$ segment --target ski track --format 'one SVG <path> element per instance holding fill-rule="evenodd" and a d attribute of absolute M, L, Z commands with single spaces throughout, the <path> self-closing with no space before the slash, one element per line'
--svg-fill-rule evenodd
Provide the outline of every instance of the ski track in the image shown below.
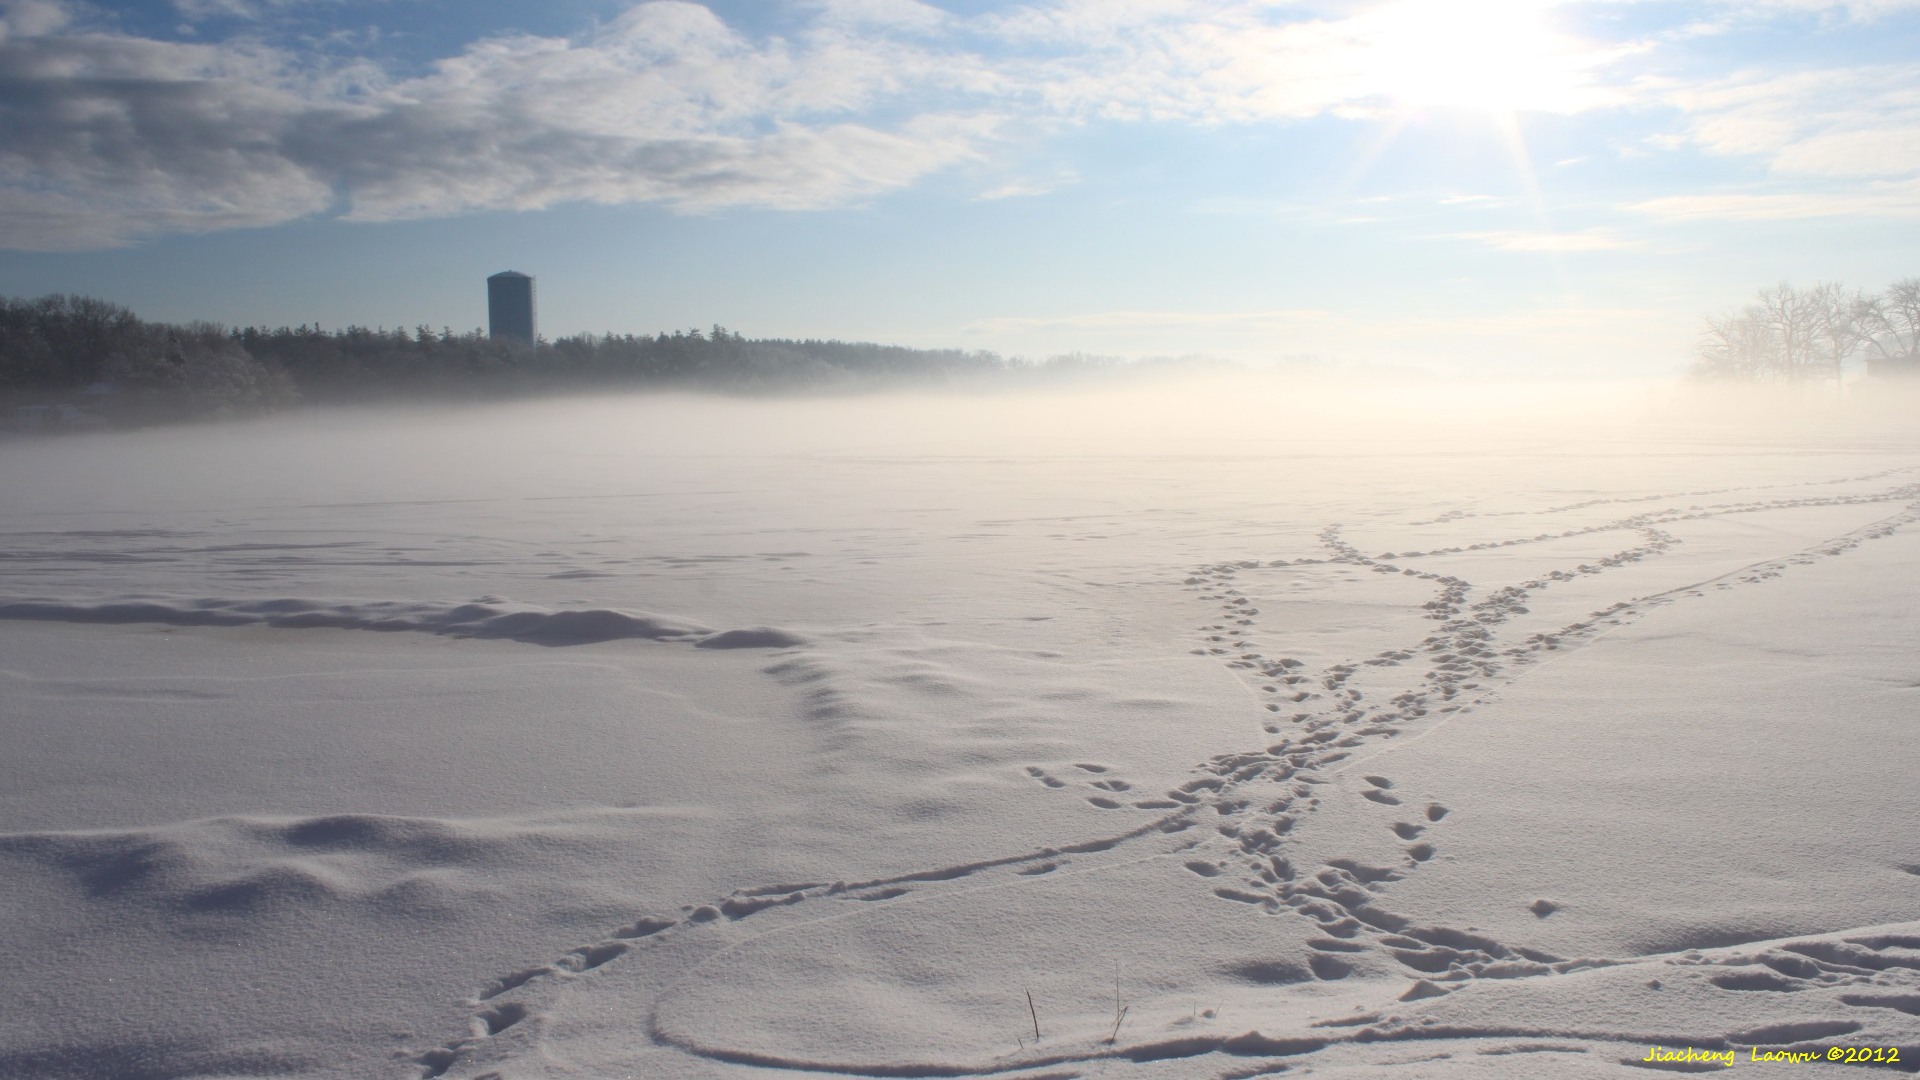
<path fill-rule="evenodd" d="M 1384 905 L 1391 886 L 1437 854 L 1450 808 L 1400 790 L 1388 776 L 1366 774 L 1361 796 L 1384 810 L 1405 857 L 1388 866 L 1337 858 L 1321 866 L 1296 866 L 1287 858 L 1292 833 L 1309 828 L 1330 778 L 1361 766 L 1366 749 L 1465 714 L 1534 667 L 1669 603 L 1765 581 L 1920 522 L 1920 484 L 1908 483 L 1870 494 L 1777 498 L 1651 509 L 1599 525 L 1371 558 L 1346 540 L 1338 523 L 1320 531 L 1321 558 L 1225 561 L 1195 568 L 1184 587 L 1219 607 L 1193 652 L 1219 658 L 1250 683 L 1268 715 L 1263 731 L 1279 738 L 1263 748 L 1217 756 L 1194 767 L 1192 779 L 1162 793 L 1141 793 L 1096 762 L 1024 770 L 1037 782 L 1105 808 L 1156 815 L 1112 835 L 988 860 L 857 882 L 798 882 L 751 887 L 668 915 L 650 914 L 548 962 L 507 973 L 477 992 L 471 1032 L 417 1056 L 423 1080 L 444 1076 L 469 1053 L 534 1013 L 510 997 L 554 979 L 576 979 L 622 959 L 646 938 L 698 932 L 703 924 L 746 919 L 766 910 L 902 901 L 930 889 L 1018 887 L 1025 877 L 1156 857 L 1215 882 L 1215 897 L 1317 925 L 1308 964 L 1316 980 L 1346 979 L 1361 953 L 1390 957 L 1413 982 L 1378 1010 L 1283 1037 L 1248 1033 L 1160 1038 L 978 1063 L 813 1061 L 690 1042 L 661 1029 L 656 1001 L 648 1013 L 647 1035 L 655 1044 L 716 1062 L 831 1075 L 906 1077 L 989 1076 L 1101 1061 L 1144 1062 L 1211 1055 L 1281 1058 L 1256 1067 L 1224 1066 L 1220 1080 L 1286 1070 L 1286 1060 L 1344 1043 L 1491 1037 L 1559 1039 L 1550 1049 L 1574 1053 L 1609 1044 L 1812 1046 L 1863 1025 L 1841 1020 L 1759 1029 L 1703 1039 L 1699 1033 L 1424 1026 L 1390 1016 L 1393 1004 L 1443 996 L 1477 980 L 1547 977 L 1631 964 L 1653 970 L 1711 968 L 1710 983 L 1730 994 L 1859 985 L 1839 999 L 1851 1008 L 1920 1014 L 1920 936 L 1863 929 L 1731 947 L 1622 958 L 1562 957 L 1458 929 L 1418 925 Z M 1895 513 L 1831 539 L 1699 581 L 1610 604 L 1553 630 L 1506 641 L 1501 627 L 1554 584 L 1602 574 L 1662 555 L 1679 543 L 1662 525 L 1773 510 L 1867 504 L 1899 505 Z M 1247 591 L 1256 581 L 1327 564 L 1409 576 L 1435 586 L 1424 616 L 1437 625 L 1417 641 L 1310 670 L 1300 661 L 1252 647 L 1261 614 Z M 1422 559 L 1612 532 L 1637 535 L 1634 546 L 1474 597 L 1473 582 L 1417 568 Z M 1478 518 L 1542 517 L 1605 506 L 1672 502 L 1770 489 L 1743 487 L 1578 502 L 1537 512 L 1453 512 L 1408 526 Z M 1350 685 L 1358 673 L 1411 667 L 1393 696 L 1376 703 Z M 1810 487 L 1880 480 L 1915 471 L 1902 469 L 1790 486 Z M 841 910 L 800 917 L 775 932 L 845 916 Z M 1533 913 L 1546 919 L 1555 905 L 1540 899 Z"/>

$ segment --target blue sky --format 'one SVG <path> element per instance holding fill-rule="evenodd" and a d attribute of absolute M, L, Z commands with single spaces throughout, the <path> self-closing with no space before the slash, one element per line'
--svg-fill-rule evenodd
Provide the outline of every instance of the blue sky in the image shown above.
<path fill-rule="evenodd" d="M 629 3 L 622 0 L 162 0 L 114 4 L 0 0 L 0 295 L 88 292 L 155 318 L 248 324 L 481 325 L 486 274 L 512 267 L 538 276 L 543 333 L 650 331 L 722 323 L 751 335 L 840 337 L 1015 353 L 1208 354 L 1256 363 L 1307 357 L 1342 366 L 1573 376 L 1665 374 L 1685 365 L 1701 317 L 1780 279 L 1877 287 L 1920 269 L 1920 1 L 1398 0 L 787 0 Z"/>

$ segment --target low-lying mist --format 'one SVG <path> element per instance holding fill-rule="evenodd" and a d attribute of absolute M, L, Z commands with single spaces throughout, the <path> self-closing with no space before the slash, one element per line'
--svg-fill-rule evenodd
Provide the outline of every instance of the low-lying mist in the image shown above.
<path fill-rule="evenodd" d="M 126 513 L 142 508 L 494 497 L 508 492 L 527 497 L 641 487 L 667 476 L 725 476 L 728 463 L 799 457 L 1113 458 L 1205 456 L 1263 458 L 1554 452 L 1604 444 L 1612 455 L 1706 441 L 1743 444 L 1867 437 L 1905 441 L 1920 433 L 1920 388 L 1866 379 L 1836 390 L 1781 392 L 1674 381 L 1517 382 L 1399 381 L 1273 372 L 1227 372 L 1023 392 L 875 394 L 839 397 L 751 398 L 661 393 L 607 394 L 491 404 L 327 408 L 232 422 L 0 442 L 0 483 L 15 519 L 38 506 Z M 671 459 L 704 459 L 709 466 L 692 472 L 660 469 Z"/>

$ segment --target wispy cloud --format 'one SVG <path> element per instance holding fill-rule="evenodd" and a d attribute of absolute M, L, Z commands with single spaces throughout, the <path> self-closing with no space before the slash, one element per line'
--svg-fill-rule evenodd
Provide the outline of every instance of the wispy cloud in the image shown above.
<path fill-rule="evenodd" d="M 1788 73 L 1752 71 L 1669 92 L 1669 100 L 1689 117 L 1684 137 L 1693 144 L 1718 155 L 1756 157 L 1778 172 L 1833 176 L 1893 176 L 1920 172 L 1920 72 L 1911 65 L 1876 65 Z"/>
<path fill-rule="evenodd" d="M 1078 184 L 1080 177 L 1072 171 L 1064 171 L 1050 176 L 1019 179 L 1007 182 L 984 191 L 974 198 L 978 201 L 993 201 L 1012 198 L 1034 197 L 1051 193 Z"/>
<path fill-rule="evenodd" d="M 1466 232 L 1447 234 L 1444 238 L 1469 240 L 1502 250 L 1518 252 L 1567 254 L 1608 251 L 1618 251 L 1645 247 L 1645 242 L 1622 238 L 1608 230 L 1595 228 L 1574 232 L 1500 231 Z"/>
<path fill-rule="evenodd" d="M 170 0 L 170 6 L 188 28 L 206 21 L 234 20 L 258 23 L 271 20 L 301 8 L 323 8 L 342 5 L 347 0 Z"/>
<path fill-rule="evenodd" d="M 1673 221 L 1776 221 L 1842 217 L 1906 219 L 1920 217 L 1920 181 L 1868 185 L 1864 189 L 1838 192 L 1722 193 L 1660 197 L 1631 204 L 1627 209 L 1652 217 Z"/>
<path fill-rule="evenodd" d="M 1752 17 L 1768 17 L 1784 13 L 1801 13 L 1831 16 L 1862 22 L 1871 22 L 1905 11 L 1920 10 L 1920 0 L 1721 0 L 1716 6 L 1725 11 Z"/>
<path fill-rule="evenodd" d="M 1626 208 L 1664 219 L 1777 220 L 1844 217 L 1911 217 L 1920 204 L 1920 71 L 1909 65 L 1866 65 L 1789 72 L 1745 71 L 1692 86 L 1668 88 L 1664 96 L 1682 115 L 1682 128 L 1645 142 L 1666 154 L 1693 148 L 1717 157 L 1752 162 L 1758 172 L 1718 188 L 1638 201 Z"/>
<path fill-rule="evenodd" d="M 251 19 L 262 17 L 270 7 L 277 7 L 283 5 L 254 0 L 173 0 L 173 7 L 184 19 L 195 20 L 218 17 Z"/>
<path fill-rule="evenodd" d="M 934 32 L 950 26 L 954 21 L 954 17 L 937 7 L 915 0 L 805 0 L 803 6 L 821 14 L 823 22 L 834 25 L 876 27 L 920 33 Z"/>

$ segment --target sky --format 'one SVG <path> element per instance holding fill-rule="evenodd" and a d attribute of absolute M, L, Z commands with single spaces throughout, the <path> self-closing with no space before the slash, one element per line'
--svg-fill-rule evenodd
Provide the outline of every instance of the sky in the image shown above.
<path fill-rule="evenodd" d="M 537 5 L 501 0 L 0 0 L 0 296 L 87 293 L 155 319 L 249 325 L 483 326 L 486 275 L 510 267 L 536 276 L 543 336 L 725 326 L 753 337 L 841 338 L 1014 354 L 1205 355 L 1258 365 L 1552 378 L 1645 377 L 1683 369 L 1705 316 L 1776 282 L 1838 281 L 1873 291 L 1920 268 L 1920 0 L 1589 0 L 710 0 L 555 0 Z"/>

